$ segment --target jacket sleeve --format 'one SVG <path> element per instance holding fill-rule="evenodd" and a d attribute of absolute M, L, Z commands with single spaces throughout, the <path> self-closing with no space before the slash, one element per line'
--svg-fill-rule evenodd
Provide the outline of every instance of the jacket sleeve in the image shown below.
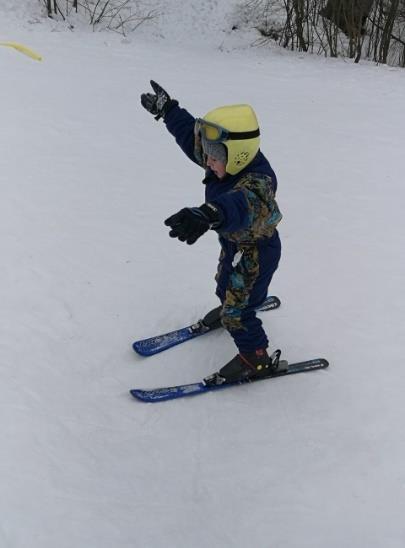
<path fill-rule="evenodd" d="M 195 118 L 185 109 L 175 105 L 166 115 L 164 121 L 168 130 L 175 138 L 177 143 L 190 160 L 199 165 L 202 165 L 195 156 L 194 151 L 194 142 L 195 144 L 194 132 Z"/>
<path fill-rule="evenodd" d="M 282 217 L 275 199 L 271 177 L 261 174 L 245 174 L 232 190 L 218 197 L 213 201 L 221 210 L 225 219 L 217 231 L 233 241 L 249 243 L 261 238 L 272 236 L 277 225 Z"/>

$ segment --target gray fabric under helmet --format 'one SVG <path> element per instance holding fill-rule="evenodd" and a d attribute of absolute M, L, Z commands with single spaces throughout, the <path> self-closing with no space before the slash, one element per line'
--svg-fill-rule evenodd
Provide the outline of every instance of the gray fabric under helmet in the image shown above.
<path fill-rule="evenodd" d="M 202 145 L 204 153 L 210 156 L 224 164 L 228 163 L 227 162 L 227 150 L 225 146 L 221 143 L 211 143 L 202 138 Z"/>

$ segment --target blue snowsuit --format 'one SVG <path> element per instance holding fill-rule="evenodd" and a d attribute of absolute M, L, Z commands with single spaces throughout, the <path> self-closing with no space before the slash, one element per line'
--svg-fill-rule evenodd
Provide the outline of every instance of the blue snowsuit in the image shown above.
<path fill-rule="evenodd" d="M 256 317 L 255 308 L 265 300 L 272 277 L 278 266 L 281 253 L 281 243 L 276 227 L 282 216 L 275 200 L 277 185 L 276 175 L 264 155 L 259 151 L 254 159 L 242 171 L 235 175 L 227 175 L 221 180 L 199 160 L 195 153 L 194 125 L 196 120 L 188 111 L 175 105 L 166 115 L 164 120 L 167 128 L 183 151 L 192 161 L 205 168 L 205 201 L 215 204 L 221 211 L 224 219 L 217 231 L 221 247 L 221 251 L 216 279 L 217 285 L 216 293 L 223 305 L 221 319 L 223 325 L 229 331 L 241 353 L 247 353 L 268 347 L 268 339 L 262 327 L 262 322 Z"/>

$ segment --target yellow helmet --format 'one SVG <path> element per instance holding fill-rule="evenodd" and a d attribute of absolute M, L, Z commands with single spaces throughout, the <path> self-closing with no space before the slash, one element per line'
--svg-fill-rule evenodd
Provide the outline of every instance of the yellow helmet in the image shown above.
<path fill-rule="evenodd" d="M 228 154 L 226 168 L 226 172 L 232 175 L 237 174 L 253 160 L 259 150 L 260 142 L 260 133 L 256 115 L 252 107 L 246 104 L 239 104 L 237 105 L 230 105 L 217 108 L 207 113 L 201 121 L 207 122 L 207 137 L 210 141 L 210 130 L 209 125 L 217 126 L 226 130 L 222 139 L 216 139 L 226 146 Z"/>

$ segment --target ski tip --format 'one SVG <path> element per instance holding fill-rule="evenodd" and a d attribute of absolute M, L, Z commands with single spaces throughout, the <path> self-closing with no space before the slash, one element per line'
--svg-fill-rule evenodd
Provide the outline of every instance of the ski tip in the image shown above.
<path fill-rule="evenodd" d="M 142 355 L 143 355 L 141 350 L 138 346 L 137 343 L 133 343 L 132 346 L 133 349 L 137 354 Z"/>
<path fill-rule="evenodd" d="M 158 353 L 149 347 L 138 343 L 139 342 L 134 342 L 132 345 L 133 350 L 139 355 L 144 357 L 148 357 Z"/>
<path fill-rule="evenodd" d="M 258 309 L 260 311 L 273 310 L 278 308 L 281 306 L 281 302 L 279 298 L 276 296 L 268 296 L 264 302 Z"/>
<path fill-rule="evenodd" d="M 137 344 L 136 342 L 132 344 L 132 348 L 136 353 L 140 354 L 140 352 Z"/>
<path fill-rule="evenodd" d="M 142 396 L 141 398 L 141 393 L 142 391 L 135 389 L 130 389 L 129 392 L 133 398 L 143 401 Z"/>
<path fill-rule="evenodd" d="M 149 390 L 137 389 L 133 389 L 129 390 L 129 392 L 133 398 L 134 398 L 138 401 L 140 401 L 148 403 L 152 403 L 157 400 L 155 400 L 152 396 L 151 398 L 150 392 Z"/>
<path fill-rule="evenodd" d="M 177 387 L 169 388 L 145 389 L 136 388 L 128 391 L 136 400 L 146 403 L 152 403 L 170 400 L 174 399 L 181 394 L 178 390 L 177 392 Z"/>

